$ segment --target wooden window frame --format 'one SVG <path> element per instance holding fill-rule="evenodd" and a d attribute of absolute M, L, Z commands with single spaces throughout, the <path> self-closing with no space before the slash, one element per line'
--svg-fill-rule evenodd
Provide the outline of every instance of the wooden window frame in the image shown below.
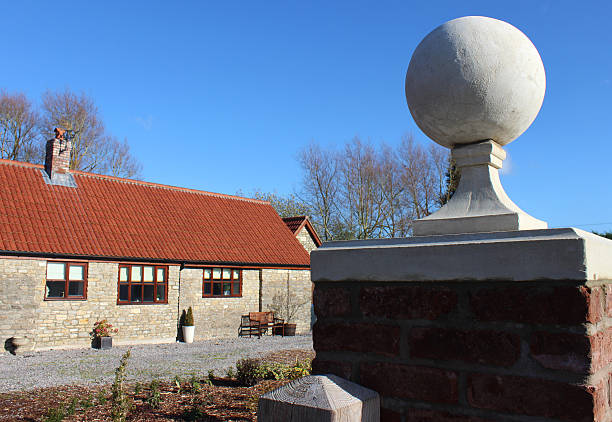
<path fill-rule="evenodd" d="M 47 261 L 46 271 L 44 301 L 83 301 L 87 300 L 88 262 L 68 261 Z M 47 297 L 47 282 L 51 281 L 65 281 L 65 296 L 60 298 L 58 297 Z M 65 264 L 64 275 L 64 279 L 53 279 L 47 278 L 48 270 L 48 263 L 61 264 Z M 83 296 L 69 296 L 69 281 L 83 281 Z M 83 280 L 70 280 L 70 265 L 83 267 Z"/>
<path fill-rule="evenodd" d="M 202 275 L 202 298 L 231 298 L 242 297 L 243 283 L 243 268 L 212 266 L 210 267 L 204 267 Z M 239 289 L 237 293 L 233 291 L 235 282 L 234 273 L 237 269 L 238 273 Z M 230 283 L 230 295 L 223 295 L 223 283 Z M 214 284 L 221 284 L 221 294 L 215 295 L 214 292 Z M 213 269 L 219 269 L 221 274 L 219 280 L 213 277 Z M 230 270 L 230 279 L 223 279 L 223 270 Z M 210 284 L 210 294 L 205 294 L 205 285 Z M 206 270 L 210 270 L 210 278 L 205 278 Z"/>
<path fill-rule="evenodd" d="M 149 305 L 168 304 L 168 290 L 169 268 L 167 265 L 144 264 L 129 264 L 125 263 L 118 266 L 117 297 L 117 305 Z M 153 293 L 153 302 L 148 302 L 142 301 L 137 302 L 131 300 L 132 285 L 139 285 L 143 287 L 141 290 L 142 294 L 141 299 L 144 294 L 144 286 L 148 284 L 153 284 L 154 288 Z M 144 267 L 153 267 L 153 281 L 148 283 L 144 281 Z M 141 280 L 136 282 L 132 282 L 132 267 L 141 267 Z M 158 284 L 163 284 L 165 287 L 165 295 L 164 300 L 157 300 L 157 288 Z M 121 285 L 128 285 L 128 300 L 124 301 L 120 300 L 120 293 Z M 128 276 L 128 282 L 121 282 L 121 268 L 127 268 Z M 159 283 L 157 279 L 158 268 L 164 270 L 165 279 L 163 283 Z"/>

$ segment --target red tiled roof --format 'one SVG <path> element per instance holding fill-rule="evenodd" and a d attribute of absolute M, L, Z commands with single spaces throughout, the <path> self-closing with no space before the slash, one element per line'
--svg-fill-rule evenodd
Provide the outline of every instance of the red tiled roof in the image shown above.
<path fill-rule="evenodd" d="M 282 219 L 290 230 L 296 235 L 300 232 L 302 228 L 306 227 L 307 230 L 318 248 L 322 243 L 316 232 L 314 228 L 311 224 L 308 216 L 295 216 L 293 217 L 286 217 Z"/>
<path fill-rule="evenodd" d="M 127 258 L 193 263 L 197 262 L 255 264 L 286 266 L 309 266 L 309 255 L 290 232 L 268 202 L 73 171 L 78 188 L 46 184 L 41 171 L 42 166 L 0 159 L 0 251 L 92 257 Z"/>
<path fill-rule="evenodd" d="M 307 219 L 307 217 L 305 216 L 296 216 L 292 217 L 288 217 L 282 218 L 282 219 L 290 230 L 293 232 L 291 233 L 297 234 L 298 229 L 302 228 L 304 223 Z"/>

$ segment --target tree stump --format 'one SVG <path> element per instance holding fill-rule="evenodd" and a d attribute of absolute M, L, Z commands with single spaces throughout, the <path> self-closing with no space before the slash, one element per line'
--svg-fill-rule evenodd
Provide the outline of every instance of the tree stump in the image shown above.
<path fill-rule="evenodd" d="M 332 374 L 327 375 L 309 376 L 298 379 L 284 386 L 265 394 L 260 398 L 258 406 L 258 422 L 347 422 L 380 422 L 380 401 L 378 393 Z"/>

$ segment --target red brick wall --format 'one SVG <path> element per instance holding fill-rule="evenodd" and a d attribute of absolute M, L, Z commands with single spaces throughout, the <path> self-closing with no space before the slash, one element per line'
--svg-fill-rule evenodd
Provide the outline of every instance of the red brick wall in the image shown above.
<path fill-rule="evenodd" d="M 368 283 L 316 283 L 314 295 L 315 312 L 318 319 L 313 331 L 314 346 L 317 354 L 313 364 L 314 373 L 333 373 L 380 392 L 383 421 L 413 422 L 522 421 L 611 421 L 612 327 L 612 292 L 612 284 L 542 281 L 538 282 Z"/>

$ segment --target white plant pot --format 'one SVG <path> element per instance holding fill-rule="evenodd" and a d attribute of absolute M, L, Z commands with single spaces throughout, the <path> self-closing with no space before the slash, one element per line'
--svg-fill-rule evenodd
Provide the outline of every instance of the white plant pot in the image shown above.
<path fill-rule="evenodd" d="M 182 326 L 183 338 L 185 343 L 192 343 L 194 338 L 194 336 L 195 326 Z"/>

